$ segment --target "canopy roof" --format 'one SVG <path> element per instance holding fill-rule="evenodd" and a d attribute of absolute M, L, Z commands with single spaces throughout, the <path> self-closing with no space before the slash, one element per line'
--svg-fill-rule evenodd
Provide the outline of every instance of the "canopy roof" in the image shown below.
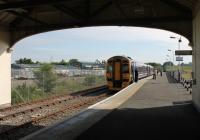
<path fill-rule="evenodd" d="M 0 30 L 4 31 L 9 32 L 10 38 L 10 44 L 13 45 L 17 41 L 27 36 L 43 32 L 61 29 L 81 27 L 92 26 L 107 26 L 111 25 L 122 26 L 135 26 L 156 28 L 163 29 L 175 32 L 180 34 L 186 37 L 190 40 L 192 37 L 192 12 L 196 5 L 199 0 L 0 0 Z"/>

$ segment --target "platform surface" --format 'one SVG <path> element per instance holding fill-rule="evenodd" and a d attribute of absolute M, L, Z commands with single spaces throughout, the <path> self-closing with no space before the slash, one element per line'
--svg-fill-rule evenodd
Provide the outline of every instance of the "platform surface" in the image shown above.
<path fill-rule="evenodd" d="M 200 118 L 199 114 L 192 105 L 191 100 L 191 94 L 184 89 L 183 86 L 173 80 L 164 73 L 162 77 L 158 76 L 156 80 L 150 80 L 138 91 L 129 99 L 123 104 L 98 122 L 80 135 L 75 139 L 80 140 L 92 140 L 131 139 L 168 139 L 180 139 L 184 138 L 189 139 L 200 139 Z"/>

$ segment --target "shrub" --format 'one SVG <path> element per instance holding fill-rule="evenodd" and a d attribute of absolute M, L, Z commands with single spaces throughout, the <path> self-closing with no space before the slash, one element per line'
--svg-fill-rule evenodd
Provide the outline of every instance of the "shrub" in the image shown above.
<path fill-rule="evenodd" d="M 85 77 L 84 82 L 85 85 L 90 86 L 94 85 L 96 81 L 96 77 L 92 75 Z"/>
<path fill-rule="evenodd" d="M 39 88 L 44 89 L 45 92 L 51 92 L 56 85 L 56 72 L 55 74 L 54 69 L 52 65 L 50 64 L 44 64 L 38 69 L 40 70 L 34 71 L 34 75 L 36 79 L 36 83 Z"/>
<path fill-rule="evenodd" d="M 33 86 L 27 86 L 26 82 L 25 84 L 24 82 L 23 84 L 16 87 L 17 88 L 12 89 L 11 98 L 12 96 L 12 103 L 14 104 L 16 103 L 27 102 L 42 96 L 42 92 L 37 90 L 37 88 Z"/>

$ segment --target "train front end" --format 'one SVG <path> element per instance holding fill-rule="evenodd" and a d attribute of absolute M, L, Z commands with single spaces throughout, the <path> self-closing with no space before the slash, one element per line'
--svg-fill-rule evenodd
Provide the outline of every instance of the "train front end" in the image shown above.
<path fill-rule="evenodd" d="M 129 85 L 132 81 L 133 78 L 132 77 L 131 60 L 129 58 L 121 56 L 114 56 L 116 57 L 111 57 L 107 62 L 107 66 L 106 75 L 107 83 L 109 90 L 113 90 L 118 91 L 124 88 Z"/>

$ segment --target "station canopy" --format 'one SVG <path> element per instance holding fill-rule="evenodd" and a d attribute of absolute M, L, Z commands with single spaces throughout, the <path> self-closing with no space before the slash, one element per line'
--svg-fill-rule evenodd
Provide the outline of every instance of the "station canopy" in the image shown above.
<path fill-rule="evenodd" d="M 10 43 L 13 44 L 17 41 L 27 36 L 42 32 L 56 30 L 61 29 L 81 27 L 96 26 L 133 26 L 148 27 L 155 28 L 164 29 L 178 33 L 190 39 L 192 38 L 192 11 L 199 0 L 0 0 L 0 30 L 5 31 L 9 33 L 11 39 Z"/>

